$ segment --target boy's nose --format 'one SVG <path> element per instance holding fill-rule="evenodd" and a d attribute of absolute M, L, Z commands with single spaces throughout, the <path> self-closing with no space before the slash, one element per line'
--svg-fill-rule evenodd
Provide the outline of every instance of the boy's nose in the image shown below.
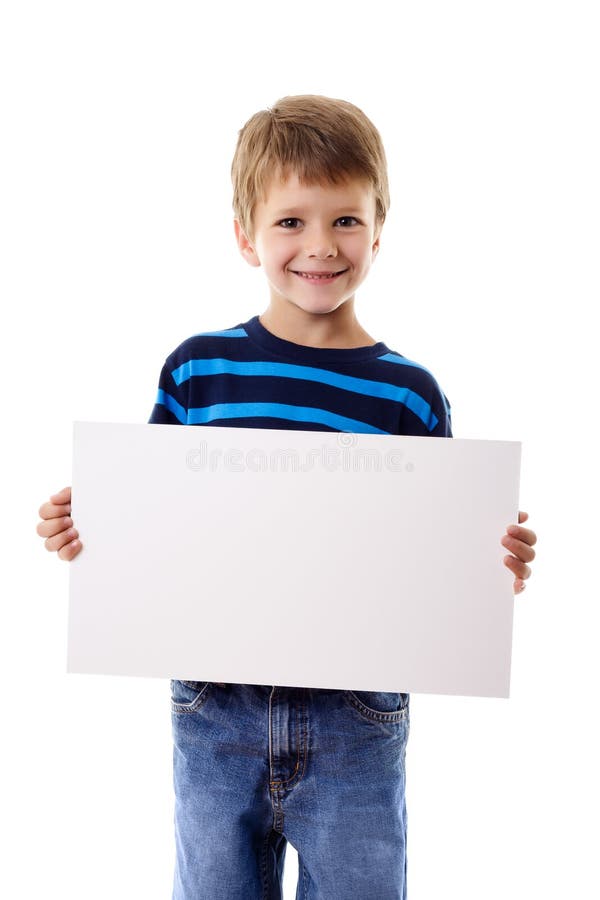
<path fill-rule="evenodd" d="M 310 226 L 305 229 L 304 236 L 304 250 L 309 258 L 317 258 L 321 259 L 337 256 L 337 249 L 336 236 L 331 229 L 326 223 L 312 223 L 312 227 Z"/>
<path fill-rule="evenodd" d="M 333 251 L 325 250 L 319 250 L 308 253 L 308 259 L 324 260 L 327 259 L 332 258 L 332 259 L 337 257 L 337 253 Z"/>
<path fill-rule="evenodd" d="M 306 250 L 307 256 L 311 258 L 315 257 L 321 259 L 337 256 L 337 248 L 334 240 L 324 236 L 307 241 Z"/>

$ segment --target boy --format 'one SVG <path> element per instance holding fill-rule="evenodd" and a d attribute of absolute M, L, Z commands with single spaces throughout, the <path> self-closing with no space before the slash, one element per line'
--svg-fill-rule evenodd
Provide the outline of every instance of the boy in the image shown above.
<path fill-rule="evenodd" d="M 269 284 L 270 302 L 266 312 L 234 327 L 188 338 L 166 358 L 150 422 L 329 431 L 451 436 L 450 405 L 431 373 L 370 336 L 357 321 L 353 298 L 376 256 L 389 200 L 385 156 L 379 133 L 361 110 L 344 101 L 308 95 L 283 98 L 271 109 L 254 114 L 240 132 L 232 166 L 234 227 L 240 252 L 251 266 L 263 266 Z M 405 752 L 409 729 L 409 694 L 173 680 L 171 684 L 174 767 L 176 858 L 173 900 L 274 900 L 280 898 L 285 850 L 288 839 L 299 853 L 298 896 L 309 900 L 389 900 L 406 897 Z M 68 561 L 82 549 L 70 514 L 70 487 L 41 506 L 38 533 L 47 538 L 46 547 Z M 515 593 L 522 590 L 533 556 L 534 532 L 511 525 L 501 541 L 513 554 L 504 560 L 515 576 Z M 293 621 L 282 622 L 282 640 L 293 640 Z"/>

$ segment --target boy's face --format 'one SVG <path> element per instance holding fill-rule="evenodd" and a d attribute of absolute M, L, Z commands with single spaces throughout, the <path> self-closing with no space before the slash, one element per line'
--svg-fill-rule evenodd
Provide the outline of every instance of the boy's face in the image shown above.
<path fill-rule="evenodd" d="M 355 291 L 364 280 L 379 248 L 379 228 L 375 218 L 375 199 L 372 186 L 365 181 L 353 179 L 337 185 L 302 185 L 294 173 L 284 181 L 272 179 L 265 201 L 257 202 L 253 218 L 254 238 L 251 242 L 235 220 L 235 231 L 241 253 L 251 265 L 264 267 L 270 287 L 272 305 L 292 304 L 310 314 L 325 314 L 354 299 Z M 306 277 L 328 272 L 327 278 Z"/>

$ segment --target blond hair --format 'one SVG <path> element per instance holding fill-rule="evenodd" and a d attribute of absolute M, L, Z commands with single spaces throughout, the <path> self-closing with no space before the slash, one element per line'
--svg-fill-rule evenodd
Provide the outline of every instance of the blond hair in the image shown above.
<path fill-rule="evenodd" d="M 303 184 L 338 184 L 350 178 L 366 179 L 373 186 L 376 203 L 375 215 L 379 226 L 383 225 L 390 202 L 385 153 L 380 135 L 374 125 L 360 109 L 348 101 L 316 95 L 297 95 L 283 97 L 271 107 L 254 114 L 240 130 L 231 168 L 234 214 L 247 236 L 252 240 L 252 218 L 256 202 L 265 199 L 270 180 L 276 174 L 283 178 L 293 172 Z"/>

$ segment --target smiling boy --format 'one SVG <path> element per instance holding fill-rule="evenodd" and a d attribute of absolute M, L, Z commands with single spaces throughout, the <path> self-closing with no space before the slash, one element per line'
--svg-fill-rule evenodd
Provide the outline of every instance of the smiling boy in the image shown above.
<path fill-rule="evenodd" d="M 150 422 L 452 437 L 449 403 L 430 371 L 370 336 L 356 320 L 354 297 L 376 257 L 389 200 L 385 156 L 379 133 L 360 109 L 345 101 L 307 95 L 286 98 L 253 116 L 241 130 L 233 162 L 235 233 L 240 252 L 250 265 L 262 267 L 269 285 L 269 305 L 263 314 L 224 330 L 194 335 L 174 350 L 165 361 Z M 298 896 L 308 900 L 398 900 L 406 897 L 405 753 L 409 730 L 409 694 L 173 680 L 171 684 L 176 855 L 173 900 L 280 900 L 286 842 L 297 848 L 299 864 Z M 61 559 L 70 560 L 83 548 L 70 516 L 70 487 L 41 506 L 38 532 Z M 504 561 L 515 575 L 514 591 L 521 592 L 534 554 L 535 532 L 514 524 L 500 540 L 511 553 Z M 294 620 L 281 622 L 281 641 L 294 641 Z"/>
<path fill-rule="evenodd" d="M 302 184 L 296 172 L 280 173 L 272 178 L 267 197 L 257 203 L 252 226 L 253 242 L 246 234 L 238 219 L 234 220 L 235 233 L 242 256 L 253 266 L 262 266 L 270 288 L 270 307 L 259 319 L 271 333 L 306 346 L 349 348 L 374 344 L 375 340 L 357 322 L 354 307 L 355 291 L 365 279 L 378 250 L 382 223 L 377 220 L 374 188 L 363 178 L 346 178 L 336 185 Z"/>

